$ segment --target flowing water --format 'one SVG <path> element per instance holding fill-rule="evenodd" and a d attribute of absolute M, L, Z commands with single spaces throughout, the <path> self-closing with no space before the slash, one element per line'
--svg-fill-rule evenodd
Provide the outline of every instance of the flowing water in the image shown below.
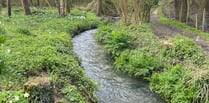
<path fill-rule="evenodd" d="M 96 92 L 96 95 L 99 100 L 99 103 L 164 103 L 160 97 L 153 93 L 149 90 L 149 85 L 147 82 L 134 79 L 125 74 L 114 71 L 112 62 L 111 61 L 107 55 L 107 53 L 103 46 L 99 45 L 94 38 L 94 34 L 96 31 L 96 29 L 92 30 L 89 30 L 78 35 L 73 38 L 74 50 L 74 51 L 82 61 L 82 63 L 81 63 L 89 77 L 94 80 L 100 85 L 100 89 Z"/>

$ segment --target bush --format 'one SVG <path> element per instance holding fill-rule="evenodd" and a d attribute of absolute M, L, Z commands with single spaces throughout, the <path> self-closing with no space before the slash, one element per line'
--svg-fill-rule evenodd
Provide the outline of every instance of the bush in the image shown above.
<path fill-rule="evenodd" d="M 103 25 L 105 26 L 100 26 L 95 35 L 96 39 L 100 42 L 103 43 L 108 40 L 108 36 L 113 32 L 113 27 L 109 25 Z"/>
<path fill-rule="evenodd" d="M 194 98 L 196 97 L 195 93 L 196 89 L 194 84 L 191 84 L 187 81 L 191 80 L 191 77 L 189 76 L 188 69 L 183 67 L 179 65 L 173 67 L 172 66 L 170 67 L 162 73 L 158 73 L 154 74 L 150 80 L 150 86 L 151 90 L 156 92 L 156 93 L 160 95 L 167 101 L 173 103 L 191 103 L 193 99 Z"/>
<path fill-rule="evenodd" d="M 114 31 L 107 37 L 108 39 L 104 41 L 106 45 L 105 46 L 109 52 L 113 57 L 118 57 L 121 53 L 122 52 L 127 49 L 133 49 L 134 47 L 134 39 L 132 35 L 132 34 L 129 33 L 121 30 L 117 30 L 119 31 Z"/>
<path fill-rule="evenodd" d="M 165 57 L 171 60 L 173 64 L 174 63 L 180 63 L 184 61 L 185 60 L 189 60 L 189 59 L 193 61 L 193 63 L 200 65 L 204 64 L 205 62 L 205 54 L 204 54 L 202 49 L 191 39 L 184 36 L 178 35 L 176 36 L 170 40 L 167 41 L 171 41 L 170 45 L 168 45 L 164 46 L 164 47 L 161 52 L 163 56 L 164 57 Z"/>
<path fill-rule="evenodd" d="M 153 72 L 158 70 L 161 66 L 160 60 L 159 60 L 155 57 L 149 55 L 140 51 L 127 51 L 129 50 L 122 52 L 120 56 L 117 58 L 116 59 L 114 64 L 115 64 L 116 69 L 121 70 L 137 77 L 147 77 L 151 76 L 151 75 Z"/>
<path fill-rule="evenodd" d="M 67 101 L 71 102 L 82 103 L 86 103 L 85 99 L 84 99 L 80 93 L 78 91 L 76 87 L 71 85 L 68 85 L 64 87 L 61 91 L 64 95 L 65 93 L 64 99 L 61 101 L 65 102 Z"/>

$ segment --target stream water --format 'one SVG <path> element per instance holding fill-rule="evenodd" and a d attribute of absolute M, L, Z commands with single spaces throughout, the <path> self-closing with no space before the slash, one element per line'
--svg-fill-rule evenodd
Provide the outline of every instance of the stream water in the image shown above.
<path fill-rule="evenodd" d="M 147 82 L 134 79 L 125 74 L 114 71 L 113 67 L 112 60 L 110 60 L 104 47 L 97 43 L 94 37 L 94 33 L 96 32 L 96 29 L 92 29 L 94 30 L 89 30 L 78 35 L 73 38 L 74 50 L 74 51 L 82 61 L 82 63 L 81 63 L 89 77 L 94 80 L 100 85 L 100 89 L 96 92 L 96 95 L 99 100 L 99 103 L 164 103 L 162 99 L 158 96 L 150 91 L 149 89 L 149 85 Z"/>

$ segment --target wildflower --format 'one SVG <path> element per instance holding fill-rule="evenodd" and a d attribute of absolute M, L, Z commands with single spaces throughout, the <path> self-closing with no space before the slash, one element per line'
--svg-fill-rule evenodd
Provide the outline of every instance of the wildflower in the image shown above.
<path fill-rule="evenodd" d="M 8 55 L 11 51 L 11 49 L 7 49 L 7 50 Z"/>
<path fill-rule="evenodd" d="M 15 96 L 15 100 L 18 101 L 19 99 L 19 97 L 17 96 Z"/>
<path fill-rule="evenodd" d="M 30 96 L 27 92 L 25 94 L 24 92 L 24 97 L 26 97 L 26 98 Z"/>

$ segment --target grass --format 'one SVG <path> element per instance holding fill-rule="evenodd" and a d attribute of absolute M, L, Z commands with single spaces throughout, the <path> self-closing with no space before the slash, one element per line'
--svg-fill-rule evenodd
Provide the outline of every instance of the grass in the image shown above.
<path fill-rule="evenodd" d="M 26 103 L 35 101 L 34 98 L 40 98 L 41 92 L 35 91 L 29 91 L 31 95 L 27 98 L 22 97 L 26 92 L 23 87 L 24 87 L 25 83 L 37 77 L 51 77 L 54 89 L 51 93 L 54 93 L 55 101 L 60 102 L 91 102 L 89 98 L 93 99 L 93 92 L 97 89 L 97 85 L 85 75 L 85 71 L 80 66 L 80 62 L 77 58 L 73 52 L 72 37 L 77 34 L 85 30 L 93 28 L 97 26 L 99 22 L 96 16 L 92 13 L 87 12 L 78 10 L 72 10 L 70 14 L 63 18 L 59 17 L 55 9 L 38 9 L 34 8 L 32 9 L 33 15 L 31 16 L 24 16 L 21 8 L 14 8 L 12 12 L 13 14 L 11 18 L 9 18 L 5 15 L 0 15 L 0 31 L 1 43 L 3 42 L 0 47 L 0 81 L 0 102 L 9 102 L 9 99 L 11 96 L 17 98 L 17 96 Z M 15 103 L 23 103 L 17 100 Z M 80 18 L 80 16 L 85 16 L 85 18 Z M 36 103 L 41 100 L 37 99 Z M 47 99 L 42 100 L 46 102 L 47 102 Z M 42 93 L 50 93 L 48 91 Z M 74 94 L 70 93 L 72 90 Z"/>
<path fill-rule="evenodd" d="M 185 30 L 198 35 L 203 38 L 207 40 L 209 40 L 209 33 L 204 32 L 200 30 L 187 25 L 184 23 L 172 20 L 164 16 L 164 14 L 162 12 L 162 8 L 159 8 L 158 13 L 158 18 L 161 23 L 171 26 L 179 28 L 183 30 Z"/>

